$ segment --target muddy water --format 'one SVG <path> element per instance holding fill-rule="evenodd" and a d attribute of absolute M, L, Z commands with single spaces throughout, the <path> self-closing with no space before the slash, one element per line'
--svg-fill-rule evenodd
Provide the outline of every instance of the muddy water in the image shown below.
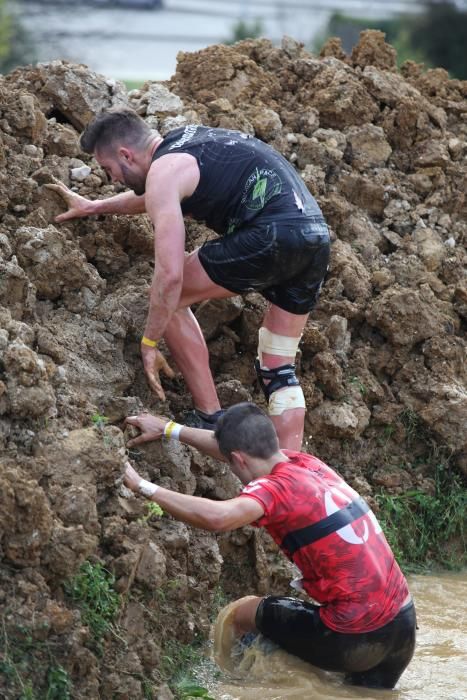
<path fill-rule="evenodd" d="M 218 700 L 337 700 L 349 698 L 371 700 L 467 700 L 467 572 L 460 574 L 433 576 L 413 576 L 409 582 L 416 606 L 419 628 L 415 656 L 400 680 L 396 689 L 391 691 L 375 691 L 343 685 L 342 676 L 321 671 L 277 649 L 262 651 L 254 648 L 247 651 L 239 664 L 235 663 L 233 672 L 224 672 L 219 681 L 210 687 L 210 694 Z M 228 611 L 221 622 L 222 629 L 217 624 L 215 649 L 223 666 L 230 666 L 227 650 L 231 633 L 231 616 Z"/>

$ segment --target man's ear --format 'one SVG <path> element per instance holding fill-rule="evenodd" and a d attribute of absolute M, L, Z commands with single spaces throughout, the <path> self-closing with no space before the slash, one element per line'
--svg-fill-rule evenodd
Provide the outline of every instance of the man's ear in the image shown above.
<path fill-rule="evenodd" d="M 118 150 L 119 156 L 129 164 L 132 164 L 134 161 L 134 156 L 133 151 L 125 147 L 121 146 Z"/>
<path fill-rule="evenodd" d="M 246 464 L 243 452 L 239 451 L 240 450 L 236 450 L 231 452 L 231 459 L 235 459 L 235 465 L 243 469 L 246 467 Z"/>

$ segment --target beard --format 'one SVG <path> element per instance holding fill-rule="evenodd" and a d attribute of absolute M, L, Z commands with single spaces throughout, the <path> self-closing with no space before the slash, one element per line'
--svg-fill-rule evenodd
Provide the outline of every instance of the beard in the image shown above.
<path fill-rule="evenodd" d="M 124 165 L 122 163 L 121 167 L 124 183 L 128 188 L 132 189 L 137 196 L 141 196 L 145 194 L 145 189 L 146 179 L 144 176 L 133 173 Z"/>

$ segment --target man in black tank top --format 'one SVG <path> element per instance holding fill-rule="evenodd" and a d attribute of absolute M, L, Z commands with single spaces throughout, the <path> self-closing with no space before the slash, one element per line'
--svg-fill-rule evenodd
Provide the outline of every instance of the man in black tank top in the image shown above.
<path fill-rule="evenodd" d="M 294 361 L 301 335 L 309 313 L 316 303 L 329 262 L 329 232 L 318 205 L 292 166 L 273 148 L 244 133 L 192 124 L 172 131 L 163 139 L 132 111 L 103 112 L 90 124 L 80 138 L 84 152 L 92 153 L 111 178 L 128 186 L 131 190 L 105 200 L 90 201 L 72 192 L 62 185 L 49 185 L 65 199 L 69 208 L 56 221 L 95 214 L 133 214 L 147 212 L 153 223 L 155 234 L 155 269 L 151 290 L 149 311 L 141 346 L 144 367 L 150 386 L 160 398 L 165 399 L 158 373 L 174 374 L 156 346 L 163 336 L 193 396 L 197 427 L 214 428 L 221 409 L 210 370 L 207 346 L 189 305 L 206 299 L 223 298 L 256 290 L 270 302 L 259 332 L 258 353 L 255 368 L 283 448 L 300 449 L 303 433 L 305 402 L 295 371 Z M 203 221 L 220 236 L 185 257 L 184 214 Z"/>

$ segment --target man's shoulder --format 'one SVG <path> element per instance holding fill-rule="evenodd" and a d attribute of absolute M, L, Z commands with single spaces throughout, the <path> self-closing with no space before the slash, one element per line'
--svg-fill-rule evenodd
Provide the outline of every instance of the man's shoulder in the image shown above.
<path fill-rule="evenodd" d="M 283 462 L 276 466 L 282 466 L 286 465 L 310 468 L 330 470 L 332 471 L 330 467 L 317 457 L 314 455 L 309 453 L 294 451 L 285 449 L 281 451 L 289 458 L 289 462 Z"/>
<path fill-rule="evenodd" d="M 253 493 L 267 486 L 271 483 L 271 475 L 266 475 L 266 476 L 255 479 L 251 481 L 243 487 L 241 495 L 248 495 Z"/>

